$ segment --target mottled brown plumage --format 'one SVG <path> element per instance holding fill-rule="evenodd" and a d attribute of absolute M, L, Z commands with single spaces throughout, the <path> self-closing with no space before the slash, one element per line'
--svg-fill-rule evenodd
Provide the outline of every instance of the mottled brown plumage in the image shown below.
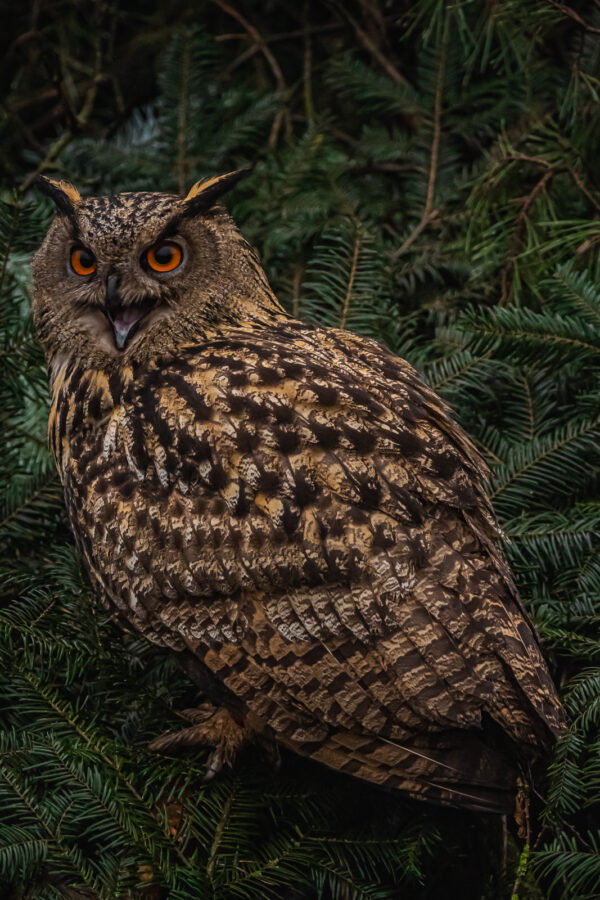
<path fill-rule="evenodd" d="M 499 811 L 510 810 L 518 772 L 545 751 L 564 725 L 562 711 L 534 634 L 523 611 L 502 551 L 495 518 L 483 488 L 485 464 L 439 398 L 419 381 L 414 369 L 377 343 L 340 330 L 314 327 L 293 319 L 279 305 L 254 254 L 216 199 L 234 178 L 197 184 L 187 197 L 148 193 L 84 199 L 64 184 L 45 183 L 60 211 L 34 261 L 36 322 L 49 359 L 53 397 L 50 431 L 72 527 L 100 594 L 125 623 L 178 654 L 220 712 L 203 711 L 181 735 L 157 740 L 157 747 L 217 741 L 223 759 L 250 736 L 276 741 L 335 769 L 424 799 Z M 185 261 L 172 273 L 149 272 L 146 249 L 166 239 L 179 244 Z M 96 270 L 84 279 L 69 269 L 69 253 L 75 244 L 94 254 Z"/>

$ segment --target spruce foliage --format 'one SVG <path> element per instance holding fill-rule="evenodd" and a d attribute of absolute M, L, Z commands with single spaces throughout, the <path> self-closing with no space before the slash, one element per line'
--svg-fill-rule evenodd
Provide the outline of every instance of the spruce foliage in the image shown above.
<path fill-rule="evenodd" d="M 598 147 L 600 140 L 600 8 L 597 3 L 509 0 L 502 4 L 433 0 L 289 4 L 212 0 L 193 5 L 126 2 L 83 6 L 68 1 L 19 11 L 3 39 L 9 86 L 0 119 L 6 169 L 0 212 L 0 592 L 0 895 L 15 898 L 357 898 L 594 898 L 600 879 L 600 296 Z M 205 784 L 203 753 L 174 759 L 147 751 L 149 740 L 181 721 L 181 710 L 196 702 L 195 691 L 164 652 L 118 629 L 94 597 L 71 540 L 46 436 L 48 393 L 44 362 L 29 319 L 29 259 L 52 219 L 49 204 L 29 190 L 34 171 L 56 172 L 88 193 L 143 189 L 184 191 L 200 177 L 252 164 L 252 174 L 233 191 L 227 203 L 246 237 L 257 246 L 277 294 L 299 318 L 375 336 L 416 365 L 470 433 L 492 470 L 489 489 L 508 539 L 507 550 L 527 609 L 535 622 L 571 720 L 542 780 L 529 833 L 520 839 L 495 818 L 433 808 L 388 796 L 285 754 L 280 772 L 250 751 L 232 770 Z"/>

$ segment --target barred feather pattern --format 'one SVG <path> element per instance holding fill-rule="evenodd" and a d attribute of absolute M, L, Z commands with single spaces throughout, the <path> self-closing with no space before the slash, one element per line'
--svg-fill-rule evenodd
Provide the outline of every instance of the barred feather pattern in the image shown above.
<path fill-rule="evenodd" d="M 348 774 L 428 800 L 499 811 L 511 809 L 518 770 L 543 753 L 563 727 L 563 713 L 533 631 L 522 609 L 501 549 L 501 536 L 483 487 L 485 464 L 439 398 L 421 383 L 415 371 L 376 342 L 334 329 L 313 327 L 280 314 L 267 324 L 254 322 L 219 330 L 181 348 L 177 356 L 103 372 L 70 360 L 55 376 L 50 432 L 74 532 L 99 590 L 119 616 L 156 643 L 194 655 L 253 725 L 295 751 Z M 497 742 L 500 729 L 506 737 L 507 752 Z"/>

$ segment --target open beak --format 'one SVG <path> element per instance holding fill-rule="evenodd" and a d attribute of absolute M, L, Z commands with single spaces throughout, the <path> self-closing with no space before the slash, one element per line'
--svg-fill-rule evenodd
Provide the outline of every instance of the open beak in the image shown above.
<path fill-rule="evenodd" d="M 124 349 L 130 336 L 137 331 L 137 327 L 147 313 L 141 306 L 121 308 L 113 317 L 109 316 L 114 331 L 115 343 L 118 349 Z"/>
<path fill-rule="evenodd" d="M 119 281 L 117 276 L 112 275 L 107 278 L 105 313 L 113 329 L 116 347 L 121 351 L 125 348 L 129 340 L 137 331 L 141 322 L 156 305 L 156 300 L 152 298 L 144 298 L 141 302 L 130 305 L 125 305 L 119 291 Z"/>

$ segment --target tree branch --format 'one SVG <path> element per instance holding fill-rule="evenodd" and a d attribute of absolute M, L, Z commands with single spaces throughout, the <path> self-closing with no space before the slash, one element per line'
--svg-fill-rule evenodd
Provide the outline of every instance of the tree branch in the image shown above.
<path fill-rule="evenodd" d="M 211 2 L 218 6 L 221 10 L 230 15 L 238 21 L 254 41 L 257 45 L 267 61 L 272 71 L 276 81 L 278 89 L 282 92 L 286 90 L 286 84 L 280 67 L 272 52 L 264 39 L 256 27 L 251 24 L 244 16 L 228 3 L 223 0 L 211 0 Z"/>
<path fill-rule="evenodd" d="M 594 27 L 587 24 L 577 12 L 570 7 L 555 0 L 545 0 L 549 5 L 563 13 L 566 16 L 571 18 L 588 32 L 594 34 L 600 34 L 600 28 Z"/>

